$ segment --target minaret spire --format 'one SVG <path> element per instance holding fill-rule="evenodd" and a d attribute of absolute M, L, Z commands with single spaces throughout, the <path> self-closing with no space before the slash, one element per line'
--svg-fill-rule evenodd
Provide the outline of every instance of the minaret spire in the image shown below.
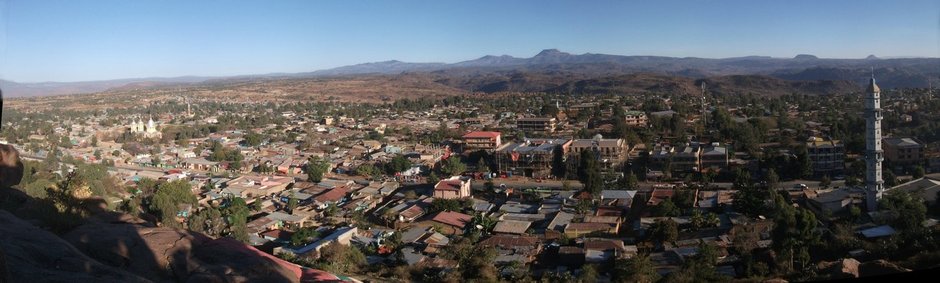
<path fill-rule="evenodd" d="M 867 207 L 869 211 L 873 211 L 877 208 L 877 204 L 882 195 L 885 190 L 882 178 L 882 169 L 883 153 L 881 143 L 881 125 L 882 115 L 880 105 L 880 90 L 875 81 L 872 67 L 872 76 L 866 91 L 866 96 L 864 102 L 865 107 L 866 129 L 865 133 L 866 145 L 865 157 L 866 165 L 866 179 L 865 179 Z"/>

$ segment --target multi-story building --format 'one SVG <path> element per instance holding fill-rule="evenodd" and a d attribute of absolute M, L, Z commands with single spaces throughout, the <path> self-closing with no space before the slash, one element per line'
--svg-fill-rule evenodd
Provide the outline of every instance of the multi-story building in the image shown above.
<path fill-rule="evenodd" d="M 441 180 L 434 186 L 433 195 L 434 198 L 449 199 L 455 199 L 469 197 L 471 196 L 470 189 L 470 180 L 465 180 L 458 176 L 454 176 L 447 179 Z"/>
<path fill-rule="evenodd" d="M 475 150 L 491 150 L 495 149 L 501 145 L 501 132 L 479 131 L 472 131 L 462 136 L 464 143 L 465 143 L 464 150 L 470 151 Z"/>
<path fill-rule="evenodd" d="M 702 151 L 700 159 L 701 166 L 700 167 L 701 170 L 724 170 L 728 168 L 729 161 L 727 148 L 723 147 L 716 143 L 710 145 L 705 147 Z"/>
<path fill-rule="evenodd" d="M 523 131 L 546 132 L 555 132 L 557 125 L 557 120 L 558 119 L 554 118 L 529 117 L 525 118 L 520 118 L 516 120 L 517 125 L 517 129 Z"/>
<path fill-rule="evenodd" d="M 925 159 L 925 145 L 912 138 L 883 138 L 883 147 L 885 159 L 890 162 L 891 165 L 898 167 L 914 166 L 923 164 Z"/>
<path fill-rule="evenodd" d="M 571 140 L 565 139 L 527 139 L 521 143 L 507 143 L 496 149 L 494 156 L 500 173 L 506 173 L 510 175 L 519 175 L 536 178 L 542 178 L 550 176 L 552 172 L 553 163 L 557 158 L 564 158 L 571 144 Z"/>
<path fill-rule="evenodd" d="M 839 176 L 844 173 L 845 163 L 845 153 L 844 146 L 840 141 L 816 137 L 812 137 L 806 144 L 808 156 L 810 160 L 813 171 L 813 175 L 816 177 L 831 176 L 829 177 Z"/>
<path fill-rule="evenodd" d="M 627 161 L 629 156 L 629 146 L 624 139 L 603 139 L 599 135 L 593 139 L 577 139 L 572 141 L 568 155 L 571 162 L 578 162 L 582 151 L 587 150 L 592 150 L 597 158 L 603 169 L 609 173 L 619 171 L 623 163 Z"/>
<path fill-rule="evenodd" d="M 601 103 L 593 102 L 586 102 L 588 103 L 583 103 L 567 107 L 567 115 L 569 115 L 569 117 L 576 116 L 582 111 L 591 111 L 601 105 L 599 104 Z"/>
<path fill-rule="evenodd" d="M 626 125 L 633 127 L 646 127 L 648 124 L 648 117 L 644 112 L 640 111 L 625 111 L 625 121 Z"/>
<path fill-rule="evenodd" d="M 657 143 L 648 153 L 648 155 L 652 164 L 659 165 L 663 165 L 669 162 L 675 149 L 672 145 L 667 144 Z M 658 169 L 663 169 L 662 167 Z"/>
<path fill-rule="evenodd" d="M 672 173 L 686 173 L 709 170 L 724 170 L 728 168 L 729 164 L 729 157 L 727 149 L 717 143 L 709 144 L 690 143 L 684 145 L 674 146 L 666 144 L 658 144 L 648 153 L 652 164 L 657 168 L 664 170 L 670 169 Z"/>
<path fill-rule="evenodd" d="M 671 168 L 672 172 L 689 172 L 698 171 L 700 167 L 700 158 L 702 151 L 702 147 L 696 144 L 691 144 L 676 149 L 673 153 L 670 160 Z"/>

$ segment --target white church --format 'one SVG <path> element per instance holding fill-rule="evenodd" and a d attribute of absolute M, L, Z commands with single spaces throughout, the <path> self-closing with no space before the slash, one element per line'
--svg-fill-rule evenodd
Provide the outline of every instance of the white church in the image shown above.
<path fill-rule="evenodd" d="M 162 134 L 157 128 L 155 121 L 153 120 L 151 116 L 148 122 L 145 124 L 142 119 L 136 118 L 131 121 L 129 127 L 129 131 L 135 134 L 139 134 L 147 138 L 161 138 Z"/>

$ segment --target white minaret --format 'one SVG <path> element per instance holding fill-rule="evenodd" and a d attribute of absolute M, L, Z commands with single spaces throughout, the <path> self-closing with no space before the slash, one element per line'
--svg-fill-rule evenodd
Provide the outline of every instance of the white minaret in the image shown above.
<path fill-rule="evenodd" d="M 867 207 L 869 211 L 874 211 L 877 207 L 877 203 L 885 190 L 882 178 L 882 163 L 883 159 L 881 126 L 882 114 L 880 106 L 880 89 L 876 84 L 873 74 L 866 92 L 866 96 L 864 102 L 865 107 L 866 129 L 865 135 L 866 143 L 865 159 L 866 163 L 866 177 L 865 182 L 867 193 Z"/>

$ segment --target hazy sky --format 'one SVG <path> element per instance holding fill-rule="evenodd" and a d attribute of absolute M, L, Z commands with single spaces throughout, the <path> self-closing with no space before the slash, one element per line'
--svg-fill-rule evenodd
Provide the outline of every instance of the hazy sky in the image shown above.
<path fill-rule="evenodd" d="M 940 1 L 553 1 L 139 1 L 88 1 L 0 0 L 0 78 L 19 82 L 76 81 L 159 76 L 164 77 L 189 75 L 212 76 L 310 71 L 352 64 L 395 59 L 412 62 L 456 62 L 493 54 L 531 57 L 542 49 L 555 48 L 575 54 L 592 53 L 720 58 L 753 55 L 788 57 L 803 53 L 832 58 L 861 58 L 873 53 L 879 57 L 902 56 L 940 57 Z"/>

